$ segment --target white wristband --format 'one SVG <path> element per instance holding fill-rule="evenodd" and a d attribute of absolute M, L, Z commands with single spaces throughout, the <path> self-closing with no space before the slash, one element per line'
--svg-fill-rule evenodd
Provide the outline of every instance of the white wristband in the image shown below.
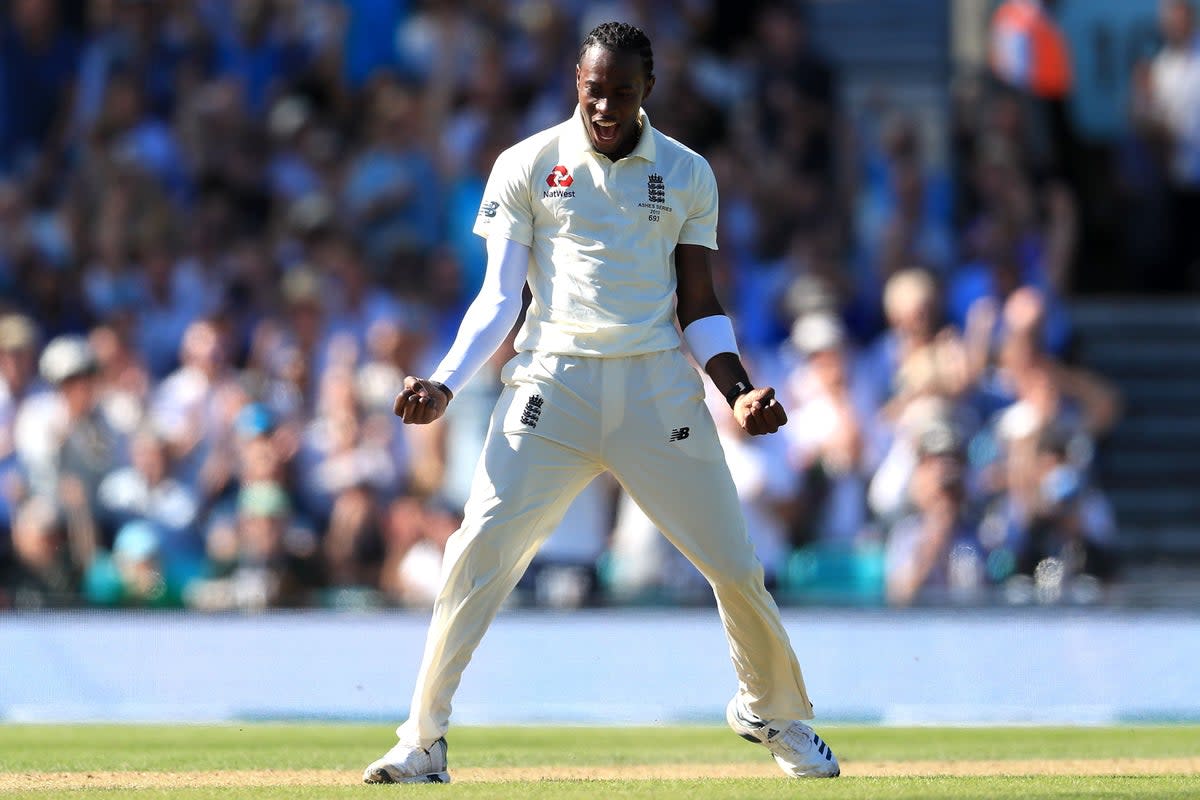
<path fill-rule="evenodd" d="M 740 355 L 737 345 L 732 323 L 727 315 L 714 315 L 694 320 L 683 331 L 684 338 L 691 352 L 701 369 L 705 369 L 709 360 L 715 355 L 727 352 Z"/>

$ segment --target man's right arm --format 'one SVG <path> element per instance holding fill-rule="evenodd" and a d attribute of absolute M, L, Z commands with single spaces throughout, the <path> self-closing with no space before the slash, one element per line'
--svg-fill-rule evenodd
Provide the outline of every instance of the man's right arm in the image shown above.
<path fill-rule="evenodd" d="M 406 423 L 427 424 L 441 417 L 454 393 L 458 391 L 496 351 L 516 322 L 522 308 L 522 293 L 528 272 L 529 246 L 498 235 L 487 237 L 487 266 L 482 287 L 464 316 L 453 344 L 429 380 L 410 376 L 405 379 L 405 387 L 394 401 L 394 413 Z"/>

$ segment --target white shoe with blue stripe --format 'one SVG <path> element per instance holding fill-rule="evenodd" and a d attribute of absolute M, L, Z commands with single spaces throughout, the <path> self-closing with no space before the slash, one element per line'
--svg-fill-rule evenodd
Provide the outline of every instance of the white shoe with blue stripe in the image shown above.
<path fill-rule="evenodd" d="M 450 776 L 447 770 L 447 744 L 445 738 L 439 738 L 428 750 L 418 747 L 398 743 L 379 759 L 369 765 L 363 773 L 363 783 L 450 783 Z"/>
<path fill-rule="evenodd" d="M 788 721 L 762 720 L 747 711 L 734 697 L 728 704 L 726 714 L 727 722 L 734 731 L 744 739 L 765 746 L 772 754 L 776 762 L 785 773 L 793 777 L 839 777 L 840 766 L 830 747 L 812 728 L 798 720 Z"/>

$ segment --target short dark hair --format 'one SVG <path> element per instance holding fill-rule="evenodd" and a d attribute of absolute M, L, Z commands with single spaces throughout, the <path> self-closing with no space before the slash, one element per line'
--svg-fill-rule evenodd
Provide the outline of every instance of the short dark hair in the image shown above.
<path fill-rule="evenodd" d="M 579 52 L 580 62 L 590 47 L 597 46 L 616 52 L 629 52 L 638 54 L 642 60 L 644 73 L 647 79 L 653 77 L 653 58 L 651 42 L 643 30 L 627 23 L 613 21 L 603 23 L 592 29 L 582 42 Z"/>

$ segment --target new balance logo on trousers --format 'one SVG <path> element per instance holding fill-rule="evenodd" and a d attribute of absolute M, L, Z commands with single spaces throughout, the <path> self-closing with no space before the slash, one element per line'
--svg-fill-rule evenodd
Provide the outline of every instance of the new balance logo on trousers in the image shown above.
<path fill-rule="evenodd" d="M 688 439 L 690 432 L 690 427 L 682 427 L 680 428 L 672 429 L 668 441 L 673 442 Z"/>

